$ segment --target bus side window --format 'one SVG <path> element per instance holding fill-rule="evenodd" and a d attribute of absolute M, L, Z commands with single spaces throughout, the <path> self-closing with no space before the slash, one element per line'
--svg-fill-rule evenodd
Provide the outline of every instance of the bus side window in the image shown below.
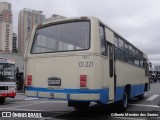
<path fill-rule="evenodd" d="M 114 37 L 114 42 L 116 47 L 120 46 L 119 45 L 119 42 L 117 37 L 115 35 Z"/>
<path fill-rule="evenodd" d="M 100 36 L 101 48 L 101 55 L 107 56 L 106 46 L 108 45 L 106 45 L 107 43 L 105 39 L 105 33 L 104 28 L 101 24 L 100 26 L 99 31 L 100 32 Z"/>
<path fill-rule="evenodd" d="M 109 46 L 109 66 L 110 76 L 112 79 L 113 75 L 113 47 L 110 43 L 108 46 Z"/>
<path fill-rule="evenodd" d="M 145 76 L 148 76 L 149 74 L 149 69 L 148 64 L 146 59 L 144 57 L 144 64 L 145 72 Z"/>

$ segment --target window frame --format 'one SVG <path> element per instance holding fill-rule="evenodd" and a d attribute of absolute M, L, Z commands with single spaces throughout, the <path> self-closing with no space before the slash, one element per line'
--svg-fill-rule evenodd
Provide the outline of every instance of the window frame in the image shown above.
<path fill-rule="evenodd" d="M 35 54 L 41 54 L 54 53 L 69 52 L 78 51 L 82 51 L 89 50 L 91 47 L 91 22 L 88 18 L 87 20 L 79 20 L 75 21 L 73 20 L 68 22 L 68 21 L 53 23 L 42 26 L 37 26 L 37 29 L 36 29 L 34 37 L 31 44 L 30 54 L 34 55 Z M 75 23 L 78 22 L 88 22 L 89 24 L 89 35 L 88 33 L 89 37 L 88 44 L 89 42 L 88 47 L 89 48 L 77 50 L 71 50 L 57 51 L 47 52 L 43 52 L 35 53 L 32 51 L 33 49 L 34 42 L 37 42 L 35 40 L 36 36 L 36 32 L 40 29 L 45 28 L 56 25 L 64 24 L 69 23 Z"/>
<path fill-rule="evenodd" d="M 107 47 L 108 45 L 106 40 L 105 27 L 101 22 L 99 25 L 99 31 L 100 45 L 101 55 L 106 56 L 108 56 L 108 52 Z M 104 29 L 103 30 L 103 34 L 104 36 L 102 41 L 101 39 L 100 32 L 100 28 Z M 102 48 L 102 44 L 105 49 L 104 54 L 103 53 Z M 103 40 L 103 44 L 102 42 Z"/>
<path fill-rule="evenodd" d="M 119 38 L 118 41 L 119 45 L 118 48 L 124 51 L 125 50 L 124 43 L 125 43 L 123 39 Z M 121 44 L 122 42 L 122 46 L 120 46 Z"/>

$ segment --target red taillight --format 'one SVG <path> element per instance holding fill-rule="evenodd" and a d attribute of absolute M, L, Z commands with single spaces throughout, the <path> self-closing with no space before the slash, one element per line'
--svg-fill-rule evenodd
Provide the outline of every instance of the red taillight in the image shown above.
<path fill-rule="evenodd" d="M 27 78 L 27 85 L 32 85 L 32 75 L 28 75 Z"/>
<path fill-rule="evenodd" d="M 80 75 L 80 87 L 87 87 L 87 75 Z"/>

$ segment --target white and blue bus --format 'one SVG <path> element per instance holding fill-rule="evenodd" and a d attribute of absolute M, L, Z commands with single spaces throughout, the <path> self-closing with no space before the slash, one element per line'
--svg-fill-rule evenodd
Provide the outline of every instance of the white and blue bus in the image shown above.
<path fill-rule="evenodd" d="M 112 102 L 119 101 L 119 105 L 124 109 L 127 107 L 129 98 L 136 97 L 142 98 L 145 92 L 149 90 L 148 67 L 148 59 L 146 54 L 141 51 L 136 47 L 124 38 L 110 28 L 98 19 L 93 17 L 81 17 L 77 18 L 73 18 L 53 21 L 46 23 L 41 24 L 34 28 L 31 38 L 28 43 L 25 54 L 25 79 L 26 83 L 25 94 L 28 96 L 42 98 L 47 98 L 55 100 L 68 100 L 68 105 L 78 109 L 85 108 L 89 106 L 90 102 L 95 102 L 103 104 L 107 104 Z"/>

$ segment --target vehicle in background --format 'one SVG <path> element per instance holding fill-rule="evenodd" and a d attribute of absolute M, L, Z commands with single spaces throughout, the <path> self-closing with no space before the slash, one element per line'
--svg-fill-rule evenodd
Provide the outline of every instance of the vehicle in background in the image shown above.
<path fill-rule="evenodd" d="M 157 72 L 153 72 L 155 73 L 151 73 L 149 77 L 150 81 L 150 83 L 153 83 L 160 82 L 160 74 Z"/>
<path fill-rule="evenodd" d="M 3 104 L 5 102 L 5 98 L 8 97 L 14 98 L 16 95 L 16 87 L 15 72 L 15 65 L 14 60 L 9 59 L 5 58 L 0 58 L 0 104 Z"/>

